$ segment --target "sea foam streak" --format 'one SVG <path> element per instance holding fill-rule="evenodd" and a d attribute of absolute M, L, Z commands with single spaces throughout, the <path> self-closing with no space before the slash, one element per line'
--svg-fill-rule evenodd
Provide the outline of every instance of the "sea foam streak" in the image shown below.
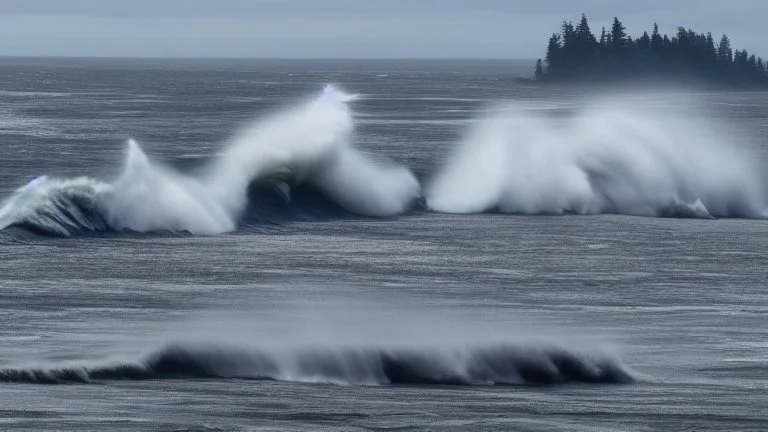
<path fill-rule="evenodd" d="M 598 104 L 564 119 L 555 119 L 507 105 L 496 115 L 483 119 L 474 125 L 453 156 L 433 180 L 426 191 L 427 205 L 435 211 L 458 213 L 497 211 L 508 213 L 543 214 L 577 213 L 582 214 L 613 213 L 648 216 L 765 218 L 766 214 L 766 196 L 758 170 L 745 158 L 741 156 L 735 142 L 729 142 L 725 148 L 717 133 L 701 122 L 685 116 L 656 114 L 627 106 Z"/>
<path fill-rule="evenodd" d="M 353 97 L 328 86 L 322 96 L 293 110 L 261 122 L 242 133 L 208 169 L 205 174 L 198 177 L 186 176 L 149 159 L 135 141 L 130 140 L 123 172 L 116 181 L 109 183 L 87 178 L 69 179 L 46 179 L 38 184 L 19 188 L 0 208 L 0 229 L 10 226 L 21 226 L 44 234 L 69 235 L 84 231 L 129 230 L 142 232 L 157 231 L 184 231 L 201 234 L 213 234 L 235 230 L 248 204 L 248 187 L 253 182 L 272 180 L 288 199 L 294 185 L 309 183 L 349 212 L 367 216 L 391 216 L 405 211 L 420 194 L 418 181 L 407 169 L 393 164 L 374 161 L 350 146 L 353 123 L 348 103 Z"/>
<path fill-rule="evenodd" d="M 68 383 L 89 383 L 108 380 L 176 379 L 195 378 L 234 378 L 356 385 L 410 384 L 490 385 L 499 384 L 558 384 L 572 382 L 597 383 L 628 383 L 634 380 L 632 372 L 613 355 L 599 351 L 587 352 L 546 345 L 492 344 L 486 345 L 447 347 L 315 347 L 285 350 L 271 349 L 244 349 L 235 347 L 194 345 L 172 345 L 151 354 L 142 360 L 87 366 L 74 365 L 43 368 L 12 368 L 0 369 L 0 382 L 15 382 L 49 384 Z"/>

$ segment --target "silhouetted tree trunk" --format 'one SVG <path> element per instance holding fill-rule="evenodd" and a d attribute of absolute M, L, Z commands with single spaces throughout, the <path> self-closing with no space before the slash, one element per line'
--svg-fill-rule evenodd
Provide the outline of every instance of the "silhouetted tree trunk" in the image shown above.
<path fill-rule="evenodd" d="M 538 59 L 536 63 L 535 72 L 535 76 L 537 80 L 541 80 L 544 76 L 544 72 L 543 68 L 542 61 L 541 59 Z"/>

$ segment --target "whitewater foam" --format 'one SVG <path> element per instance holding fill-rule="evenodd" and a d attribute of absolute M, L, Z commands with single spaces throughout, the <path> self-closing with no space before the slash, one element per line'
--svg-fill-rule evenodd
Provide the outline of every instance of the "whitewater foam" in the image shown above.
<path fill-rule="evenodd" d="M 214 234 L 233 230 L 237 224 L 235 218 L 210 191 L 208 186 L 197 179 L 184 176 L 158 163 L 151 163 L 135 141 L 129 140 L 126 162 L 123 173 L 100 198 L 109 226 L 116 230 L 130 230 L 144 232 L 164 230 L 175 231 L 185 231 L 202 234 Z"/>
<path fill-rule="evenodd" d="M 366 216 L 392 216 L 406 211 L 413 201 L 420 196 L 420 185 L 414 176 L 405 168 L 390 162 L 375 160 L 352 147 L 353 120 L 348 103 L 356 97 L 326 86 L 321 96 L 295 111 L 275 117 L 241 133 L 213 168 L 210 181 L 216 194 L 236 213 L 241 213 L 247 203 L 245 192 L 249 183 L 256 179 L 272 178 L 281 182 L 284 189 L 306 182 L 314 185 L 337 203 L 354 213 Z"/>
<path fill-rule="evenodd" d="M 121 174 L 112 184 L 88 178 L 72 179 L 47 179 L 41 187 L 17 190 L 0 208 L 0 230 L 9 226 L 21 226 L 38 232 L 59 235 L 69 235 L 84 231 L 125 230 L 142 232 L 161 231 L 183 231 L 199 234 L 215 234 L 235 230 L 248 204 L 248 187 L 255 182 L 269 182 L 277 184 L 285 197 L 290 200 L 292 188 L 305 183 L 311 184 L 339 205 L 356 214 L 366 216 L 391 216 L 404 212 L 420 194 L 420 184 L 408 170 L 391 162 L 378 162 L 351 146 L 353 124 L 348 103 L 355 98 L 327 85 L 321 96 L 297 108 L 256 123 L 235 138 L 202 175 L 194 177 L 182 174 L 158 162 L 150 160 L 134 140 L 128 142 L 126 160 Z"/>
<path fill-rule="evenodd" d="M 101 231 L 109 228 L 98 202 L 100 197 L 112 190 L 112 185 L 90 178 L 81 177 L 70 179 L 47 179 L 34 187 L 22 186 L 0 206 L 0 230 L 12 225 L 19 225 L 40 233 L 66 236 L 79 231 Z"/>
<path fill-rule="evenodd" d="M 593 104 L 560 119 L 525 105 L 511 104 L 486 111 L 487 116 L 474 123 L 454 154 L 430 182 L 425 193 L 427 207 L 436 212 L 475 213 L 490 211 L 531 214 L 588 214 L 615 213 L 641 216 L 707 218 L 725 217 L 768 218 L 768 199 L 758 166 L 740 153 L 741 145 L 685 110 L 674 113 L 643 110 L 626 104 Z M 20 188 L 0 206 L 0 229 L 17 225 L 42 234 L 69 235 L 90 231 L 166 231 L 214 234 L 236 230 L 253 210 L 260 217 L 278 212 L 254 208 L 252 185 L 267 185 L 269 192 L 291 207 L 294 196 L 318 195 L 308 201 L 329 209 L 335 206 L 352 215 L 388 217 L 407 212 L 421 197 L 421 185 L 408 168 L 364 154 L 353 146 L 354 123 L 349 103 L 356 98 L 328 85 L 320 95 L 295 108 L 255 123 L 233 138 L 200 175 L 186 175 L 149 158 L 135 141 L 129 140 L 123 171 L 112 183 L 88 178 L 63 179 L 47 178 L 34 188 Z"/>
<path fill-rule="evenodd" d="M 504 107 L 496 114 L 478 121 L 471 129 L 452 157 L 427 188 L 426 195 L 428 206 L 435 211 L 458 213 L 474 213 L 494 210 L 509 213 L 542 214 L 576 213 L 581 214 L 614 213 L 644 216 L 669 216 L 702 218 L 721 217 L 765 218 L 766 196 L 757 167 L 740 154 L 737 143 L 723 139 L 715 129 L 690 115 L 651 112 L 614 103 L 593 105 L 562 120 L 511 105 Z"/>

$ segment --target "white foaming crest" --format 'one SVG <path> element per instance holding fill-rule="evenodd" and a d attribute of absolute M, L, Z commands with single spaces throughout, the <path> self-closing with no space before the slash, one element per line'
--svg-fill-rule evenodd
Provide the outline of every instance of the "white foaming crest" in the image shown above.
<path fill-rule="evenodd" d="M 130 139 L 123 172 L 114 183 L 109 184 L 90 179 L 65 180 L 44 178 L 20 189 L 0 208 L 0 229 L 22 222 L 64 235 L 81 227 L 91 230 L 101 230 L 97 222 L 103 222 L 113 229 L 145 232 L 165 230 L 207 234 L 221 233 L 234 230 L 247 204 L 247 190 L 251 182 L 266 179 L 280 180 L 285 188 L 304 182 L 311 182 L 340 205 L 357 214 L 369 216 L 391 216 L 403 212 L 420 195 L 420 187 L 414 176 L 405 167 L 376 163 L 349 145 L 354 123 L 347 103 L 355 98 L 327 85 L 321 96 L 297 108 L 258 123 L 242 133 L 208 169 L 203 177 L 189 177 L 148 159 L 136 142 Z M 94 210 L 97 216 L 83 214 Z"/>
<path fill-rule="evenodd" d="M 211 193 L 209 185 L 204 184 L 193 178 L 183 176 L 161 165 L 151 163 L 135 141 L 130 140 L 128 144 L 128 154 L 122 175 L 112 186 L 110 193 L 104 195 L 102 201 L 106 214 L 106 219 L 111 227 L 118 230 L 128 229 L 143 232 L 163 230 L 178 231 L 186 231 L 202 234 L 211 234 L 229 231 L 235 229 L 236 221 L 233 216 Z"/>
<path fill-rule="evenodd" d="M 582 214 L 615 213 L 646 216 L 725 217 L 766 218 L 766 197 L 757 168 L 740 153 L 737 143 L 725 141 L 711 126 L 684 115 L 659 115 L 626 106 L 597 104 L 566 119 L 557 120 L 509 106 L 501 114 L 480 120 L 473 128 L 444 168 L 431 183 L 426 193 L 428 207 L 436 211 L 456 213 L 471 213 L 495 210 L 503 212 L 531 214 L 572 212 Z"/>
<path fill-rule="evenodd" d="M 95 202 L 101 195 L 113 190 L 109 184 L 93 179 L 85 177 L 81 177 L 70 179 L 51 179 L 40 177 L 20 188 L 0 206 L 0 230 L 21 221 L 26 221 L 59 235 L 68 235 L 70 229 L 79 229 L 84 227 L 93 231 L 104 229 L 98 222 L 90 219 L 83 214 L 84 210 L 66 203 L 70 199 L 75 198 L 83 202 Z"/>
<path fill-rule="evenodd" d="M 353 119 L 347 103 L 356 98 L 327 85 L 320 97 L 296 110 L 273 118 L 247 130 L 238 137 L 214 167 L 211 173 L 215 194 L 235 213 L 241 212 L 246 204 L 245 190 L 253 179 L 278 175 L 294 184 L 306 181 L 314 184 L 342 206 L 355 213 L 370 216 L 392 216 L 403 212 L 420 193 L 420 186 L 414 176 L 405 167 L 378 163 L 351 147 L 350 142 L 353 129 Z"/>

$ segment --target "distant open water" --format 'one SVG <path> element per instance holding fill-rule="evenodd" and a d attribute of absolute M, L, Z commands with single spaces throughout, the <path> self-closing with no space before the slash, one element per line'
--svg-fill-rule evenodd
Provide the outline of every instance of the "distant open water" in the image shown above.
<path fill-rule="evenodd" d="M 268 61 L 3 59 L 0 63 L 0 207 L 0 430 L 528 430 L 532 431 L 679 430 L 763 431 L 768 427 L 768 298 L 765 293 L 768 223 L 764 218 L 768 93 L 643 94 L 620 106 L 592 104 L 588 89 L 531 86 L 511 79 L 526 72 L 527 63 L 459 61 Z M 326 82 L 336 85 L 331 98 L 316 100 Z M 47 176 L 35 189 L 20 190 L 30 178 Z"/>

